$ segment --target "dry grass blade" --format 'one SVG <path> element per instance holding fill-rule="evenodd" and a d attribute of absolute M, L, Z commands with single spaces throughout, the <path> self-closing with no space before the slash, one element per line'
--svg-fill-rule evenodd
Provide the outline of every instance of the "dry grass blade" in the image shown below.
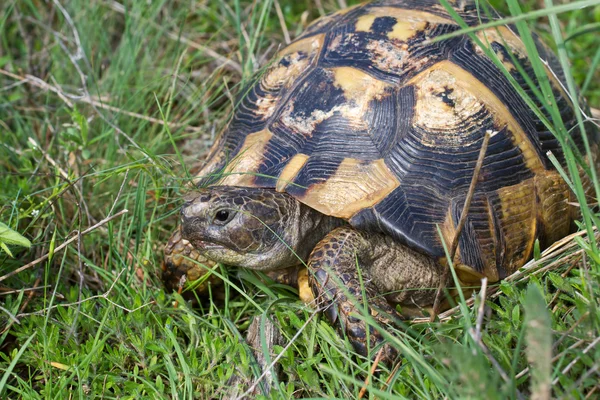
<path fill-rule="evenodd" d="M 487 278 L 483 277 L 481 280 L 480 301 L 478 309 L 476 324 L 475 337 L 476 341 L 479 342 L 481 341 L 481 335 L 483 320 L 485 305 L 487 286 Z"/>
<path fill-rule="evenodd" d="M 162 120 L 126 110 L 118 107 L 112 106 L 88 96 L 69 94 L 62 89 L 54 85 L 49 84 L 38 77 L 28 74 L 23 76 L 15 74 L 0 68 L 0 73 L 25 84 L 25 83 L 43 90 L 46 90 L 56 94 L 69 108 L 73 109 L 76 103 L 82 103 L 103 109 L 123 114 L 135 118 L 147 121 L 151 123 L 162 125 L 166 125 L 172 128 L 182 128 L 188 132 L 199 132 L 201 128 L 184 123 L 174 122 L 166 122 Z"/>
<path fill-rule="evenodd" d="M 41 89 L 50 91 L 54 93 L 70 108 L 74 108 L 74 104 L 63 91 L 54 86 L 47 83 L 41 79 L 35 76 L 29 74 L 22 76 L 15 74 L 0 68 L 0 74 L 4 75 L 23 83 L 27 83 L 33 86 L 37 87 Z"/>
<path fill-rule="evenodd" d="M 463 207 L 461 214 L 461 217 L 457 226 L 453 241 L 450 248 L 450 258 L 453 260 L 457 251 L 460 234 L 465 225 L 471 203 L 477 184 L 490 139 L 498 132 L 492 132 L 488 130 L 485 133 L 478 158 L 475 167 L 469 189 Z"/>
<path fill-rule="evenodd" d="M 383 386 L 382 390 L 384 390 L 388 387 L 393 378 L 400 368 L 402 364 L 402 362 L 400 361 L 398 361 L 386 380 L 385 384 Z"/>
<path fill-rule="evenodd" d="M 580 355 L 570 362 L 561 372 L 562 376 L 568 373 L 576 363 L 580 360 L 581 356 L 581 355 Z M 582 352 L 582 355 L 586 354 L 591 350 L 599 343 L 600 343 L 600 337 L 596 337 Z M 557 377 L 552 381 L 552 385 L 554 385 L 558 383 L 559 378 Z"/>
<path fill-rule="evenodd" d="M 122 269 L 116 277 L 107 291 L 101 294 L 89 297 L 75 302 L 67 303 L 56 304 L 41 310 L 29 313 L 21 313 L 16 316 L 20 318 L 33 315 L 41 315 L 45 314 L 54 309 L 61 307 L 65 308 L 66 307 L 78 306 L 86 302 L 93 300 L 102 298 L 114 306 L 126 312 L 131 313 L 146 307 L 156 302 L 153 300 L 137 307 L 132 309 L 123 306 L 111 300 L 109 296 L 122 275 L 127 269 Z"/>
<path fill-rule="evenodd" d="M 568 236 L 558 241 L 542 252 L 540 259 L 536 260 L 533 259 L 520 269 L 503 280 L 506 282 L 516 282 L 521 283 L 527 281 L 531 274 L 537 274 L 555 269 L 569 262 L 572 258 L 579 257 L 584 251 L 573 238 L 586 236 L 586 231 L 579 231 Z M 456 306 L 441 313 L 437 316 L 440 321 L 447 321 L 460 312 L 460 307 Z M 488 292 L 491 299 L 499 297 L 498 286 L 488 287 Z M 430 318 L 415 318 L 412 322 L 417 323 L 431 322 Z M 472 306 L 475 300 L 472 298 L 467 300 L 467 305 Z M 596 233 L 595 240 L 600 240 L 600 235 L 596 229 Z"/>
<path fill-rule="evenodd" d="M 485 132 L 477 161 L 475 167 L 469 189 L 464 203 L 459 222 L 456 228 L 453 240 L 450 249 L 450 259 L 453 260 L 457 250 L 459 238 L 467 218 L 470 206 L 475 190 L 490 139 L 496 134 L 488 130 Z M 437 290 L 433 306 L 433 311 L 430 318 L 430 322 L 434 321 L 438 313 L 440 305 L 442 292 L 446 284 L 449 272 L 448 267 L 444 272 Z"/>
<path fill-rule="evenodd" d="M 578 326 L 585 320 L 589 317 L 589 312 L 585 312 L 573 325 L 572 323 L 568 330 L 562 333 L 560 338 L 554 342 L 553 347 L 554 349 L 571 334 L 575 329 Z M 561 353 L 558 354 L 552 358 L 551 362 L 553 363 L 557 361 L 566 355 L 570 351 L 578 347 L 586 341 L 581 339 L 580 339 Z M 529 372 L 529 367 L 526 367 L 514 377 L 518 380 Z"/>
<path fill-rule="evenodd" d="M 79 234 L 74 236 L 66 241 L 62 244 L 54 249 L 53 254 L 58 252 L 65 248 L 70 244 L 75 241 L 80 237 L 93 231 L 112 220 L 117 218 L 124 214 L 128 213 L 128 209 L 124 209 L 115 214 L 108 217 L 102 220 L 90 227 L 86 229 Z M 0 278 L 0 282 L 13 276 L 36 265 L 50 257 L 51 253 L 48 253 L 31 262 L 1 277 Z"/>
<path fill-rule="evenodd" d="M 382 347 L 378 352 L 374 361 L 371 367 L 369 375 L 366 377 L 363 385 L 359 393 L 358 398 L 358 399 L 362 399 L 366 393 L 368 385 L 369 385 L 371 376 L 373 376 L 382 356 L 384 348 Z"/>
<path fill-rule="evenodd" d="M 26 293 L 33 292 L 46 289 L 52 286 L 48 285 L 45 285 L 43 286 L 36 286 L 29 288 L 25 288 L 14 290 L 15 289 L 4 288 L 0 288 L 0 296 L 21 293 L 21 292 Z"/>
<path fill-rule="evenodd" d="M 34 284 L 34 288 L 26 289 L 29 290 L 28 294 L 20 308 L 19 311 L 20 315 L 26 309 L 34 295 L 34 290 L 38 288 L 39 283 L 41 282 L 41 278 L 38 277 L 35 282 Z M 20 323 L 18 319 L 14 319 L 0 332 L 0 336 L 6 332 L 11 329 L 12 325 L 15 323 Z"/>
<path fill-rule="evenodd" d="M 291 38 L 285 22 L 285 18 L 278 0 L 274 0 L 274 3 L 277 15 L 280 22 L 281 28 L 283 32 L 285 43 L 288 44 L 291 42 Z"/>
<path fill-rule="evenodd" d="M 9 318 L 11 321 L 11 326 L 13 322 L 18 324 L 20 323 L 18 319 L 8 310 L 5 308 L 1 306 L 0 307 L 0 311 L 4 312 Z"/>
<path fill-rule="evenodd" d="M 208 47 L 195 42 L 181 35 L 181 32 L 176 32 L 166 31 L 166 36 L 172 40 L 180 42 L 194 49 L 199 51 L 220 62 L 222 67 L 228 66 L 242 75 L 243 70 L 242 66 L 232 59 L 225 57 Z M 108 1 L 107 4 L 113 10 L 121 14 L 126 14 L 127 12 L 126 7 L 117 1 Z M 150 24 L 160 32 L 164 32 L 164 28 L 155 22 L 148 20 L 143 21 Z M 139 18 L 139 16 L 134 15 L 134 17 Z"/>

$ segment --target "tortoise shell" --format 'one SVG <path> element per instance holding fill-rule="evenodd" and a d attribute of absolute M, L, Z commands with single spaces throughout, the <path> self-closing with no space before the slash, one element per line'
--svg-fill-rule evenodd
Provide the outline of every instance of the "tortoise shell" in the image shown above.
<path fill-rule="evenodd" d="M 568 234 L 578 211 L 567 204 L 572 195 L 546 155 L 550 151 L 562 162 L 560 143 L 528 106 L 501 70 L 467 34 L 437 41 L 431 40 L 461 28 L 436 0 L 376 1 L 346 9 L 316 21 L 299 38 L 282 50 L 242 94 L 231 123 L 216 142 L 200 175 L 199 183 L 271 188 L 287 193 L 320 212 L 342 218 L 360 230 L 382 232 L 430 256 L 444 260 L 444 252 L 438 226 L 446 243 L 452 243 L 486 130 L 495 133 L 490 140 L 465 225 L 460 233 L 456 262 L 466 282 L 486 276 L 494 282 L 517 270 L 530 258 L 536 238 L 543 247 Z M 515 63 L 535 81 L 534 74 L 516 29 L 502 26 L 474 33 L 494 53 L 517 83 L 535 99 Z M 562 84 L 564 74 L 553 54 L 538 40 L 534 38 L 567 128 L 576 124 L 573 108 Z M 482 23 L 474 4 L 468 2 L 454 8 L 469 26 Z M 579 134 L 572 138 L 579 148 L 583 148 Z"/>

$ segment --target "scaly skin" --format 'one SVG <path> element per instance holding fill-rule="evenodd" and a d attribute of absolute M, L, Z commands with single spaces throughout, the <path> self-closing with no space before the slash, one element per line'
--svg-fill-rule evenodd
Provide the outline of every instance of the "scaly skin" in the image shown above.
<path fill-rule="evenodd" d="M 209 259 L 229 265 L 244 267 L 257 270 L 270 271 L 297 265 L 308 259 L 309 254 L 320 239 L 335 228 L 346 223 L 342 220 L 324 215 L 302 204 L 289 195 L 266 189 L 218 186 L 197 191 L 187 196 L 181 212 L 183 238 L 189 241 L 196 250 Z"/>
<path fill-rule="evenodd" d="M 203 295 L 207 295 L 209 285 L 215 288 L 221 286 L 222 282 L 216 275 L 212 275 L 207 279 L 197 286 L 194 281 L 197 281 L 208 273 L 209 269 L 213 269 L 217 266 L 217 262 L 210 260 L 198 253 L 188 241 L 182 238 L 179 227 L 172 235 L 164 249 L 164 258 L 162 268 L 162 279 L 168 289 L 171 290 L 179 291 L 186 287 L 188 283 L 194 282 L 194 291 L 198 294 Z M 194 294 L 185 290 L 182 294 L 187 300 L 194 300 Z M 181 279 L 185 276 L 185 280 Z"/>
<path fill-rule="evenodd" d="M 340 227 L 331 232 L 319 242 L 309 257 L 310 283 L 314 295 L 325 308 L 325 314 L 331 323 L 340 327 L 359 354 L 368 355 L 368 349 L 379 345 L 383 340 L 381 333 L 371 328 L 367 337 L 364 319 L 356 317 L 366 312 L 382 326 L 389 325 L 402 318 L 391 304 L 399 304 L 407 306 L 411 309 L 431 305 L 434 300 L 437 288 L 442 277 L 442 268 L 430 258 L 400 244 L 383 235 L 361 232 L 350 227 Z M 384 343 L 382 360 L 388 364 L 396 358 L 396 349 Z M 366 303 L 369 310 L 361 311 L 365 302 L 363 294 L 367 296 Z"/>
<path fill-rule="evenodd" d="M 268 189 L 216 186 L 197 191 L 187 197 L 181 213 L 182 239 L 174 235 L 167 247 L 170 260 L 177 260 L 177 251 L 189 251 L 190 244 L 202 256 L 215 262 L 263 271 L 275 279 L 293 284 L 297 282 L 299 266 L 305 262 L 308 266 L 310 287 L 319 304 L 325 307 L 325 314 L 330 321 L 345 333 L 357 352 L 363 355 L 383 342 L 382 334 L 371 328 L 368 336 L 365 320 L 359 317 L 366 296 L 367 312 L 384 327 L 400 317 L 392 304 L 399 304 L 412 309 L 432 305 L 442 275 L 442 267 L 431 259 L 383 235 L 358 231 L 342 220 L 324 215 L 304 205 L 291 196 Z M 395 350 L 385 343 L 383 355 L 384 362 L 391 362 L 396 356 Z M 188 263 L 180 263 L 172 274 L 181 276 Z M 172 261 L 167 266 L 177 264 Z"/>

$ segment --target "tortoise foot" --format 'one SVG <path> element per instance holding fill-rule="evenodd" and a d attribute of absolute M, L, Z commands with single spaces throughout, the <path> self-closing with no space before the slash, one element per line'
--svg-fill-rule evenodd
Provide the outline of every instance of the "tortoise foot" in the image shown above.
<path fill-rule="evenodd" d="M 345 334 L 357 353 L 364 356 L 370 356 L 374 358 L 378 351 L 382 351 L 381 361 L 390 366 L 397 356 L 397 351 L 385 341 L 383 335 L 376 329 L 365 321 L 364 315 L 369 314 L 382 328 L 394 323 L 393 318 L 401 319 L 399 315 L 383 296 L 378 295 L 378 290 L 371 281 L 367 271 L 356 262 L 356 248 L 360 239 L 359 235 L 353 236 L 354 230 L 347 228 L 339 228 L 327 235 L 315 248 L 309 260 L 310 285 L 319 307 L 324 309 L 324 313 L 329 321 Z"/>
<path fill-rule="evenodd" d="M 167 289 L 180 292 L 185 289 L 191 289 L 197 294 L 201 296 L 207 296 L 209 284 L 214 288 L 222 285 L 222 280 L 215 275 L 209 272 L 218 266 L 217 263 L 206 258 L 199 254 L 191 245 L 188 241 L 183 239 L 179 227 L 170 238 L 164 250 L 164 258 L 162 266 L 162 279 Z M 183 293 L 185 298 L 193 298 L 195 294 L 188 290 Z"/>

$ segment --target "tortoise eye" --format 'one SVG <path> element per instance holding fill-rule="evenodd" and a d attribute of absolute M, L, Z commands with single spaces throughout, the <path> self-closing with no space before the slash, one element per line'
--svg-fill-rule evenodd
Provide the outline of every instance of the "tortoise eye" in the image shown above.
<path fill-rule="evenodd" d="M 214 222 L 221 225 L 227 222 L 230 218 L 231 213 L 227 210 L 220 210 L 215 214 L 214 221 Z"/>

